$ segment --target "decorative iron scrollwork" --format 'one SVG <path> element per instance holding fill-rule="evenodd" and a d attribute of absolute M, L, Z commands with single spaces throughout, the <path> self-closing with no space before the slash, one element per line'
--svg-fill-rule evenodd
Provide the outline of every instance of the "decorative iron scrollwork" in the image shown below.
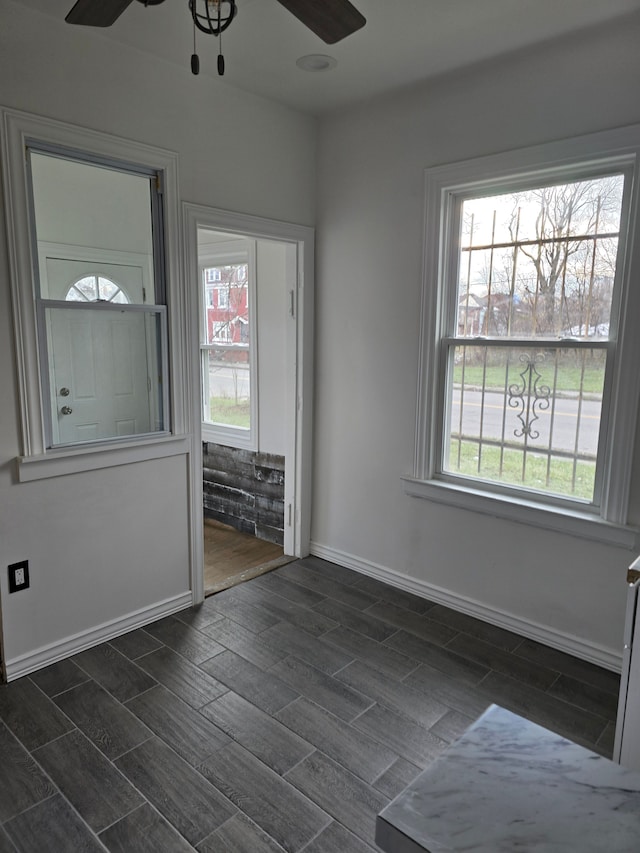
<path fill-rule="evenodd" d="M 544 354 L 540 353 L 534 356 L 526 353 L 520 356 L 519 361 L 525 365 L 523 371 L 519 374 L 522 380 L 522 384 L 512 383 L 508 388 L 508 404 L 512 409 L 520 408 L 517 416 L 523 427 L 514 431 L 514 435 L 519 438 L 525 436 L 533 440 L 539 438 L 539 432 L 533 428 L 534 423 L 539 419 L 538 412 L 549 409 L 551 390 L 549 386 L 541 384 L 542 374 L 537 370 L 537 366 L 546 360 Z"/>

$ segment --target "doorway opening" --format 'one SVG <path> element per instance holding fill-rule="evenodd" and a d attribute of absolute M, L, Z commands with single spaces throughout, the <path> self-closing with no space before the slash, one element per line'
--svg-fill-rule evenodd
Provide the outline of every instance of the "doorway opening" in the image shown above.
<path fill-rule="evenodd" d="M 198 291 L 198 417 L 201 427 L 201 480 L 202 540 L 194 546 L 202 548 L 202 598 L 308 553 L 308 483 L 302 472 L 309 470 L 309 404 L 302 400 L 302 390 L 310 365 L 303 331 L 310 320 L 310 305 L 305 309 L 307 295 L 311 296 L 312 230 L 185 204 L 186 243 L 192 269 L 187 270 Z M 198 600 L 194 577 L 194 601 Z"/>

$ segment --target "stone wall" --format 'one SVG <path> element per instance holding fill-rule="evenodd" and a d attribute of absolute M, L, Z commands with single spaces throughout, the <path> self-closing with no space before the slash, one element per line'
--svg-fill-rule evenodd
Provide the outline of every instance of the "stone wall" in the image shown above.
<path fill-rule="evenodd" d="M 243 450 L 203 441 L 203 474 L 204 512 L 205 518 L 212 518 L 267 541 L 282 545 L 284 540 L 284 456 Z"/>

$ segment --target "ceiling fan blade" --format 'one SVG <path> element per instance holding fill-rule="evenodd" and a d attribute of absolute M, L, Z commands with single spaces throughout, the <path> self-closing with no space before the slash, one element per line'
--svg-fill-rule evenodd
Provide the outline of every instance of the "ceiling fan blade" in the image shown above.
<path fill-rule="evenodd" d="M 78 0 L 65 18 L 66 23 L 89 26 L 106 27 L 111 26 L 130 4 L 133 0 Z"/>
<path fill-rule="evenodd" d="M 365 25 L 367 19 L 347 0 L 277 0 L 281 4 L 324 41 L 328 44 L 333 44 L 350 35 Z"/>

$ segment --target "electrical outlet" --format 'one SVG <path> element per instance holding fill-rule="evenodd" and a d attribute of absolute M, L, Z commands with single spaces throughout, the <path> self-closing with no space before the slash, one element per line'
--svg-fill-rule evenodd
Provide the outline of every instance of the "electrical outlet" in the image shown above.
<path fill-rule="evenodd" d="M 9 594 L 29 587 L 29 572 L 28 561 L 24 560 L 10 565 L 8 567 L 9 589 Z"/>

